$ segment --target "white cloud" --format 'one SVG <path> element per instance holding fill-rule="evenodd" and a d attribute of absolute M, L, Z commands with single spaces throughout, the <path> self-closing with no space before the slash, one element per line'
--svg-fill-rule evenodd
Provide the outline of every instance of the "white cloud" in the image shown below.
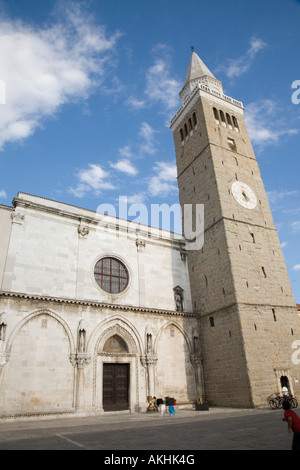
<path fill-rule="evenodd" d="M 118 32 L 111 36 L 107 36 L 104 28 L 94 25 L 91 19 L 85 15 L 77 5 L 72 3 L 72 7 L 65 9 L 60 16 L 61 20 L 51 26 L 38 29 L 18 21 L 0 20 L 0 38 L 1 46 L 0 50 L 1 78 L 6 85 L 6 99 L 5 110 L 0 117 L 0 149 L 8 142 L 21 141 L 34 133 L 36 129 L 44 123 L 45 119 L 54 116 L 64 104 L 77 100 L 87 98 L 94 88 L 102 83 L 107 65 L 105 61 L 107 53 L 113 48 L 119 36 Z"/>
<path fill-rule="evenodd" d="M 288 242 L 283 242 L 280 244 L 281 248 L 285 248 L 288 244 Z"/>
<path fill-rule="evenodd" d="M 170 69 L 167 60 L 157 58 L 153 66 L 148 69 L 146 77 L 146 89 L 145 93 L 151 101 L 158 101 L 169 109 L 176 108 L 179 104 L 179 100 L 178 96 L 180 89 L 180 83 L 171 76 Z"/>
<path fill-rule="evenodd" d="M 104 190 L 111 190 L 116 188 L 111 182 L 107 180 L 110 175 L 99 166 L 101 165 L 93 164 L 89 164 L 89 169 L 82 169 L 78 172 L 77 177 L 79 181 L 78 185 L 74 188 L 69 188 L 69 192 L 73 194 L 76 197 L 80 198 L 85 196 L 87 192 L 92 192 L 97 195 Z"/>
<path fill-rule="evenodd" d="M 269 145 L 276 145 L 280 143 L 280 139 L 286 136 L 298 134 L 299 130 L 297 129 L 289 128 L 285 125 L 280 117 L 282 114 L 276 102 L 269 99 L 253 102 L 246 106 L 245 111 L 245 118 L 250 138 L 253 144 L 258 146 L 260 149 Z"/>
<path fill-rule="evenodd" d="M 292 269 L 298 271 L 300 271 L 300 264 L 297 264 L 293 266 Z"/>
<path fill-rule="evenodd" d="M 300 232 L 300 221 L 294 221 L 292 224 L 292 228 L 294 232 Z"/>
<path fill-rule="evenodd" d="M 154 168 L 156 175 L 150 178 L 148 185 L 149 191 L 151 196 L 163 195 L 167 195 L 177 193 L 178 190 L 177 185 L 177 169 L 176 165 L 165 162 L 158 162 Z"/>
<path fill-rule="evenodd" d="M 123 157 L 128 158 L 132 158 L 133 156 L 133 152 L 132 154 L 131 147 L 129 145 L 125 145 L 125 146 L 120 148 L 119 151 L 119 152 L 122 158 Z"/>
<path fill-rule="evenodd" d="M 110 163 L 111 167 L 115 169 L 125 173 L 129 175 L 135 176 L 138 172 L 137 170 L 128 159 L 122 159 L 124 160 L 120 160 L 116 163 L 114 164 Z"/>
<path fill-rule="evenodd" d="M 229 59 L 226 65 L 222 67 L 222 71 L 230 78 L 237 77 L 243 74 L 248 71 L 252 64 L 255 57 L 259 51 L 265 48 L 267 44 L 261 40 L 257 38 L 253 37 L 250 41 L 250 45 L 248 49 L 244 55 L 239 58 L 235 59 Z"/>
<path fill-rule="evenodd" d="M 154 154 L 156 151 L 156 149 L 154 137 L 157 131 L 154 130 L 148 123 L 144 122 L 141 125 L 140 131 L 139 132 L 139 136 L 143 141 L 140 146 L 140 153 Z"/>
<path fill-rule="evenodd" d="M 164 111 L 168 113 L 175 108 L 179 107 L 180 103 L 179 97 L 179 93 L 182 83 L 175 79 L 171 70 L 171 66 L 169 48 L 163 44 L 158 44 L 151 50 L 155 57 L 155 58 L 151 66 L 145 71 L 145 89 L 142 99 L 131 95 L 126 102 L 128 106 L 136 110 L 142 109 L 153 103 L 157 103 L 163 106 Z"/>
<path fill-rule="evenodd" d="M 271 190 L 273 191 L 267 191 L 267 193 L 268 199 L 270 203 L 275 204 L 280 202 L 287 198 L 291 197 L 293 198 L 299 194 L 299 191 L 297 190 L 284 190 L 280 191 L 276 190 Z"/>
<path fill-rule="evenodd" d="M 143 192 L 139 192 L 141 193 L 137 193 L 130 196 L 126 196 L 126 200 L 127 204 L 133 205 L 136 204 L 145 204 L 146 194 Z"/>
<path fill-rule="evenodd" d="M 130 97 L 129 97 L 126 103 L 132 108 L 136 110 L 142 109 L 145 108 L 146 104 L 146 101 L 144 100 L 138 99 L 132 96 Z"/>
<path fill-rule="evenodd" d="M 0 198 L 2 199 L 6 199 L 7 198 L 7 194 L 5 190 L 0 190 Z"/>

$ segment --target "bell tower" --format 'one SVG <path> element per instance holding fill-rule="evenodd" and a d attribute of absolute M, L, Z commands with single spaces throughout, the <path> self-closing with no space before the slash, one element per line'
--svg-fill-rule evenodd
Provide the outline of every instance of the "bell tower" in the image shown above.
<path fill-rule="evenodd" d="M 182 105 L 173 118 L 170 125 L 174 138 L 177 166 L 179 194 L 181 206 L 204 204 L 204 243 L 201 249 L 188 250 L 188 262 L 194 313 L 198 314 L 203 361 L 203 366 L 206 397 L 211 405 L 246 407 L 266 405 L 266 397 L 276 391 L 281 392 L 282 377 L 287 377 L 291 393 L 300 394 L 300 367 L 293 363 L 294 341 L 300 338 L 300 323 L 285 263 L 256 158 L 249 138 L 244 118 L 242 103 L 224 94 L 221 82 L 216 79 L 197 54 L 193 51 L 180 97 Z"/>

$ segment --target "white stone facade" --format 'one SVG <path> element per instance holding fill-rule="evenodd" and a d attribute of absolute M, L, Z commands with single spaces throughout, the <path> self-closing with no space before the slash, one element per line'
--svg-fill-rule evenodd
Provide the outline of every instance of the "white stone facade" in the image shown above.
<path fill-rule="evenodd" d="M 1 278 L 1 319 L 3 333 L 1 338 L 0 399 L 0 412 L 1 416 L 29 414 L 73 412 L 103 412 L 103 364 L 129 364 L 128 393 L 128 410 L 146 410 L 148 395 L 175 397 L 178 402 L 193 402 L 201 392 L 201 359 L 197 345 L 198 339 L 197 319 L 192 310 L 186 255 L 181 238 L 172 238 L 168 232 L 161 232 L 139 224 L 123 221 L 64 204 L 25 194 L 19 193 L 12 208 L 2 206 L 0 212 L 3 241 L 0 254 Z M 108 256 L 118 259 L 126 266 L 130 280 L 124 291 L 118 294 L 110 294 L 99 288 L 94 275 L 94 267 L 97 261 Z M 126 351 L 106 351 L 105 346 L 108 338 L 119 337 L 126 343 Z M 178 289 L 182 296 L 182 307 L 178 308 L 175 297 Z"/>

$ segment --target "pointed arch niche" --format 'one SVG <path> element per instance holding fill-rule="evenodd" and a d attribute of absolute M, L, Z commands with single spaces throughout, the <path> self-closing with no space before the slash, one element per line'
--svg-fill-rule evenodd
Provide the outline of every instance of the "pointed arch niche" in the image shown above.
<path fill-rule="evenodd" d="M 119 353 L 124 354 L 129 353 L 129 352 L 127 344 L 122 337 L 117 334 L 114 334 L 114 335 L 107 339 L 104 345 L 103 350 L 104 353 L 111 353 L 111 354 L 115 353 Z"/>
<path fill-rule="evenodd" d="M 134 333 L 127 324 L 120 320 L 115 320 L 109 324 L 103 325 L 103 329 L 100 333 L 94 347 L 93 366 L 93 406 L 96 411 L 111 411 L 105 408 L 105 368 L 107 371 L 108 365 L 112 369 L 115 367 L 121 369 L 123 368 L 128 370 L 128 406 L 123 407 L 134 413 L 139 407 L 139 383 L 138 379 L 139 369 L 139 353 L 138 338 L 136 338 Z"/>
<path fill-rule="evenodd" d="M 155 386 L 156 396 L 163 397 L 169 396 L 174 398 L 179 402 L 189 402 L 195 400 L 196 394 L 195 375 L 193 366 L 191 362 L 192 345 L 182 328 L 174 322 L 169 322 L 159 332 L 155 345 L 155 349 L 158 359 L 156 369 Z"/>
<path fill-rule="evenodd" d="M 7 343 L 7 352 L 8 360 L 5 366 L 5 386 L 1 392 L 0 403 L 0 409 L 10 410 L 12 415 L 44 413 L 58 413 L 75 411 L 74 396 L 74 369 L 72 360 L 75 350 L 74 338 L 68 325 L 59 315 L 48 309 L 41 309 L 26 315 L 13 329 Z"/>

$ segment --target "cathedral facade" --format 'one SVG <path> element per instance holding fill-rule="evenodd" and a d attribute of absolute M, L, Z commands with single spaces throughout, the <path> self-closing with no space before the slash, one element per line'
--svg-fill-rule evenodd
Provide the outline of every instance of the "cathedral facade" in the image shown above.
<path fill-rule="evenodd" d="M 293 395 L 299 393 L 300 367 L 292 361 L 294 341 L 300 337 L 300 324 L 283 256 L 256 160 L 245 125 L 242 103 L 225 95 L 222 86 L 197 55 L 193 52 L 180 98 L 182 105 L 171 121 L 177 160 L 179 194 L 181 206 L 193 207 L 197 224 L 197 207 L 204 207 L 201 244 L 167 232 L 32 195 L 19 193 L 11 206 L 0 206 L 0 416 L 14 416 L 65 413 L 97 413 L 123 410 L 146 411 L 148 396 L 175 397 L 178 404 L 191 405 L 202 395 L 211 405 L 249 407 L 265 405 L 267 396 L 287 385 Z"/>

